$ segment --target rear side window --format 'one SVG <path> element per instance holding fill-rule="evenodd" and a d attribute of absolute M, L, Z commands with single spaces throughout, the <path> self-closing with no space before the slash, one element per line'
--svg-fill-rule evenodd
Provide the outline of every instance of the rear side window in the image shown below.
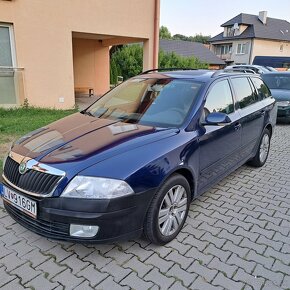
<path fill-rule="evenodd" d="M 262 100 L 271 96 L 271 94 L 269 90 L 262 80 L 258 78 L 251 78 L 252 81 L 258 92 L 259 98 L 261 100 Z"/>
<path fill-rule="evenodd" d="M 228 114 L 234 112 L 234 107 L 232 95 L 228 80 L 222 80 L 215 84 L 214 84 L 209 93 L 207 97 L 204 109 L 206 115 L 213 112 L 220 112 Z"/>
<path fill-rule="evenodd" d="M 240 77 L 238 78 L 233 78 L 232 81 L 233 86 L 237 100 L 241 109 L 246 107 L 257 102 L 258 100 L 258 95 L 254 92 L 253 91 L 249 82 L 248 78 L 244 77 Z"/>

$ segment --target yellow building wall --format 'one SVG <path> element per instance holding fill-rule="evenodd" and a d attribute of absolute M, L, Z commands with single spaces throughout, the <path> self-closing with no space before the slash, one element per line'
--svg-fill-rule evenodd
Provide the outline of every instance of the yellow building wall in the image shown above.
<path fill-rule="evenodd" d="M 145 42 L 144 69 L 153 67 L 153 59 L 154 18 L 155 0 L 124 0 L 120 1 L 110 0 L 51 0 L 47 1 L 35 0 L 22 0 L 4 1 L 0 0 L 0 22 L 13 24 L 17 63 L 17 67 L 24 67 L 26 96 L 31 105 L 45 107 L 70 108 L 75 105 L 74 86 L 73 53 L 72 32 L 78 32 L 96 35 L 109 35 L 113 37 L 131 37 Z M 108 72 L 107 55 L 109 40 L 107 40 L 106 49 L 97 48 L 100 55 L 107 57 L 105 61 L 97 59 L 95 63 L 103 67 L 97 69 L 97 75 L 101 77 L 101 72 Z M 109 88 L 108 77 L 102 80 L 102 92 Z M 82 76 L 78 73 L 76 81 L 80 84 Z M 96 80 L 90 79 L 89 82 L 95 82 L 96 87 Z M 64 98 L 64 103 L 60 102 L 60 98 Z"/>
<path fill-rule="evenodd" d="M 254 39 L 253 51 L 252 53 L 251 64 L 256 55 L 257 56 L 282 56 L 280 57 L 286 56 L 290 57 L 290 42 L 277 41 L 267 40 L 258 39 Z M 280 51 L 280 46 L 283 45 L 283 49 L 284 50 Z"/>
<path fill-rule="evenodd" d="M 109 79 L 110 74 L 109 55 L 109 47 L 103 47 L 99 40 L 78 39 L 74 38 L 73 41 L 73 52 L 74 74 L 74 85 L 79 88 L 86 87 L 92 87 L 96 95 L 100 95 L 105 93 L 108 89 Z"/>

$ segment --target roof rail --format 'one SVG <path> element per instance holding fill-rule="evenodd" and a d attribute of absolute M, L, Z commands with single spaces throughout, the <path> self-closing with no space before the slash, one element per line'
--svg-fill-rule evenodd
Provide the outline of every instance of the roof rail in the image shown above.
<path fill-rule="evenodd" d="M 195 68 L 156 68 L 158 69 L 153 69 L 147 70 L 139 74 L 141 75 L 153 72 L 170 71 L 185 70 L 198 70 Z"/>
<path fill-rule="evenodd" d="M 230 69 L 224 69 L 224 72 L 236 72 L 249 73 L 256 74 L 256 72 L 254 70 L 245 68 L 232 68 Z"/>
<path fill-rule="evenodd" d="M 254 70 L 248 69 L 236 68 L 232 68 L 230 69 L 226 69 L 218 70 L 213 73 L 211 77 L 213 78 L 214 77 L 220 74 L 225 73 L 244 73 L 253 74 L 257 74 Z"/>

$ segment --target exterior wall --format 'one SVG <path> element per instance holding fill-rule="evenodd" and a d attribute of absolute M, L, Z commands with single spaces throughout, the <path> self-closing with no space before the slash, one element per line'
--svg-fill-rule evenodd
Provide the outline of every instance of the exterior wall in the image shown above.
<path fill-rule="evenodd" d="M 236 41 L 233 42 L 232 53 L 232 60 L 233 60 L 235 64 L 249 64 L 250 59 L 251 47 L 252 43 L 251 39 L 246 39 L 242 40 Z M 238 54 L 237 52 L 238 44 L 247 44 L 247 46 L 246 53 L 242 54 Z"/>
<path fill-rule="evenodd" d="M 104 93 L 108 90 L 109 76 L 110 75 L 109 70 L 110 70 L 109 63 L 109 47 L 103 47 L 99 40 L 95 40 L 81 39 L 73 38 L 73 52 L 74 74 L 74 87 L 92 87 L 96 95 L 100 95 Z"/>
<path fill-rule="evenodd" d="M 286 56 L 290 57 L 290 42 L 274 41 L 270 40 L 256 39 L 254 41 L 253 51 L 251 59 L 251 64 L 256 55 L 257 56 Z M 280 51 L 280 46 L 283 45 L 283 51 Z"/>
<path fill-rule="evenodd" d="M 211 44 L 211 52 L 212 50 L 215 54 L 215 47 L 219 45 L 230 44 L 232 44 L 232 52 L 227 54 L 228 55 L 224 55 L 224 60 L 225 60 L 229 62 L 233 62 L 236 64 L 249 64 L 251 52 L 252 43 L 251 39 L 245 39 L 241 40 L 231 40 L 216 42 Z M 245 43 L 247 44 L 247 48 L 246 53 L 242 54 L 238 54 L 237 51 L 238 44 L 242 44 Z M 221 56 L 219 55 L 219 57 L 223 57 Z"/>
<path fill-rule="evenodd" d="M 17 67 L 24 67 L 26 96 L 30 104 L 37 106 L 64 108 L 72 108 L 75 102 L 74 93 L 74 79 L 72 33 L 77 32 L 93 35 L 102 40 L 103 49 L 97 45 L 94 53 L 96 57 L 96 64 L 102 65 L 103 69 L 95 72 L 99 76 L 108 70 L 108 47 L 114 39 L 123 38 L 130 38 L 145 42 L 144 69 L 153 67 L 154 35 L 154 18 L 155 0 L 124 0 L 120 1 L 108 0 L 52 0 L 48 1 L 30 0 L 20 0 L 4 1 L 0 0 L 0 22 L 13 24 L 16 51 Z M 99 91 L 102 92 L 109 88 L 108 77 L 101 80 L 103 84 Z M 81 73 L 77 71 L 76 78 L 76 83 L 81 85 L 82 78 Z M 75 51 L 75 60 L 84 48 L 81 43 L 80 53 Z M 76 67 L 82 66 L 81 62 L 77 62 Z M 97 84 L 96 80 L 90 79 L 89 81 Z M 106 60 L 99 61 L 102 55 Z M 60 98 L 64 98 L 64 102 L 60 102 Z M 88 62 L 86 57 L 84 63 Z"/>
<path fill-rule="evenodd" d="M 232 44 L 232 54 L 228 55 L 227 61 L 232 61 L 236 64 L 251 64 L 256 56 L 290 56 L 290 42 L 259 39 L 245 39 L 241 40 L 231 40 L 233 41 L 228 40 L 223 42 L 216 42 L 211 44 L 211 49 L 215 54 L 215 46 L 223 44 Z M 248 43 L 248 48 L 246 54 L 237 54 L 237 47 L 239 43 Z M 282 44 L 283 46 L 283 51 L 279 51 Z"/>

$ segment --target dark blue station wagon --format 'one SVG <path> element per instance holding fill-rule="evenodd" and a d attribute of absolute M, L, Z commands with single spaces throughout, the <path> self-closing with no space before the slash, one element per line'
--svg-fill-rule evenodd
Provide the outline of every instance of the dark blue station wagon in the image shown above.
<path fill-rule="evenodd" d="M 184 225 L 192 199 L 208 189 L 214 184 L 245 163 L 258 167 L 263 166 L 267 159 L 272 135 L 276 120 L 277 108 L 268 88 L 258 75 L 249 74 L 214 72 L 201 70 L 167 71 L 156 70 L 146 72 L 127 81 L 110 91 L 84 111 L 77 113 L 32 132 L 13 144 L 4 164 L 2 196 L 6 210 L 17 222 L 43 236 L 64 240 L 100 243 L 123 239 L 135 238 L 143 234 L 153 243 L 164 244 L 175 238 Z"/>

